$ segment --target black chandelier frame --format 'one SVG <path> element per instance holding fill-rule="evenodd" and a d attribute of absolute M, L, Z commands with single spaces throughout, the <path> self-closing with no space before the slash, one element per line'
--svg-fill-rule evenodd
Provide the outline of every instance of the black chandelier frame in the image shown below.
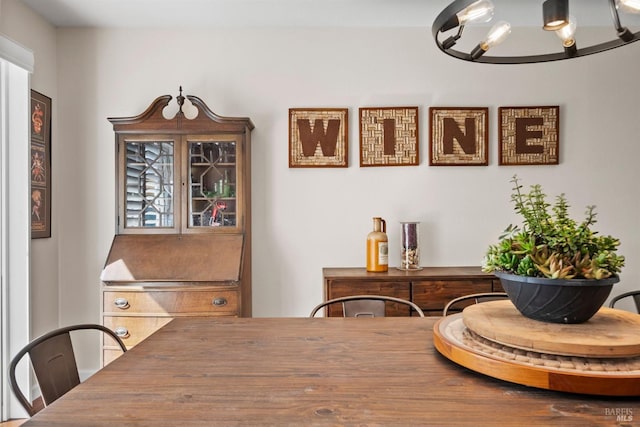
<path fill-rule="evenodd" d="M 640 39 L 640 31 L 633 33 L 627 28 L 621 25 L 619 15 L 614 0 L 608 0 L 615 30 L 619 38 L 582 48 L 574 49 L 567 48 L 563 51 L 554 53 L 522 56 L 493 56 L 483 55 L 474 59 L 472 54 L 453 49 L 454 44 L 461 36 L 465 25 L 459 25 L 456 14 L 477 1 L 478 0 L 455 0 L 444 9 L 435 19 L 432 28 L 433 37 L 439 49 L 446 54 L 455 58 L 476 63 L 511 64 L 519 64 L 545 62 L 575 58 L 589 55 L 609 50 L 632 43 Z M 458 33 L 442 41 L 439 40 L 439 34 L 458 27 Z"/>

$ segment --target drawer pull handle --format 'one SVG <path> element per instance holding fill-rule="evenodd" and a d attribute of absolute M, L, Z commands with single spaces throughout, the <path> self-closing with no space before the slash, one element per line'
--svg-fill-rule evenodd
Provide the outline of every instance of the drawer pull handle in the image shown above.
<path fill-rule="evenodd" d="M 128 329 L 125 327 L 117 327 L 114 331 L 117 336 L 123 339 L 128 338 L 130 335 Z"/>
<path fill-rule="evenodd" d="M 214 306 L 221 307 L 227 305 L 227 299 L 225 298 L 215 298 L 212 302 Z"/>
<path fill-rule="evenodd" d="M 125 298 L 119 297 L 114 300 L 114 304 L 117 308 L 122 309 L 128 309 L 130 306 L 128 300 Z"/>

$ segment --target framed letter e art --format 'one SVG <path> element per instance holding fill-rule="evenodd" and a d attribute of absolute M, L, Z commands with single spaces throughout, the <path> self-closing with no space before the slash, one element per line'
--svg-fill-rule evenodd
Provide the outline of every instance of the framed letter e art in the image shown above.
<path fill-rule="evenodd" d="M 32 90 L 31 94 L 30 121 L 30 129 L 31 185 L 31 238 L 46 238 L 51 237 L 51 107 L 52 103 L 51 98 Z"/>
<path fill-rule="evenodd" d="M 499 107 L 499 130 L 500 134 L 499 149 L 499 165 L 554 165 L 559 164 L 559 106 L 540 106 L 538 107 Z"/>
<path fill-rule="evenodd" d="M 308 108 L 304 109 L 290 108 L 289 113 L 289 168 L 314 167 L 348 167 L 348 109 L 336 108 Z"/>

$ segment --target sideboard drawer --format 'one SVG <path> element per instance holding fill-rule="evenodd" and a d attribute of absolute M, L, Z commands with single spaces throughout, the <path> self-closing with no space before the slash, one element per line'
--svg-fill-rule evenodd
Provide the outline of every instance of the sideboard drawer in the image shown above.
<path fill-rule="evenodd" d="M 450 300 L 458 297 L 469 294 L 492 291 L 492 280 L 477 279 L 479 280 L 451 280 L 417 281 L 412 284 L 413 301 L 422 309 L 426 311 L 440 311 L 439 316 L 446 305 Z"/>
<path fill-rule="evenodd" d="M 104 326 L 114 331 L 123 341 L 127 348 L 131 348 L 145 339 L 157 330 L 171 321 L 172 317 L 137 317 L 103 316 L 103 322 Z M 116 345 L 110 337 L 105 336 L 103 342 L 103 347 L 112 347 Z"/>
<path fill-rule="evenodd" d="M 103 301 L 103 313 L 115 313 L 123 315 L 149 314 L 162 315 L 178 315 L 187 313 L 191 315 L 197 314 L 202 315 L 239 315 L 238 291 L 225 289 L 226 290 L 191 290 L 169 291 L 146 291 L 142 292 L 128 291 L 105 291 Z"/>
<path fill-rule="evenodd" d="M 336 280 L 331 283 L 328 299 L 354 295 L 384 295 L 409 300 L 410 298 L 410 288 L 408 283 L 399 282 L 371 281 L 364 282 L 360 281 L 342 280 Z M 410 316 L 410 308 L 406 305 L 393 302 L 387 302 L 385 308 L 385 316 Z M 329 307 L 329 316 L 343 316 L 342 304 L 334 304 Z"/>

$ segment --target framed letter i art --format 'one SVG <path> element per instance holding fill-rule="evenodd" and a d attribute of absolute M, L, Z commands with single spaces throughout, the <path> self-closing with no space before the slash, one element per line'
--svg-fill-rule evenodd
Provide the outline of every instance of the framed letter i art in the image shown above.
<path fill-rule="evenodd" d="M 290 108 L 289 113 L 289 168 L 312 167 L 348 167 L 348 109 L 332 108 L 312 108 L 302 109 Z"/>
<path fill-rule="evenodd" d="M 360 167 L 375 166 L 403 166 L 419 164 L 419 122 L 418 107 L 384 107 L 360 108 L 359 112 L 360 122 Z"/>

